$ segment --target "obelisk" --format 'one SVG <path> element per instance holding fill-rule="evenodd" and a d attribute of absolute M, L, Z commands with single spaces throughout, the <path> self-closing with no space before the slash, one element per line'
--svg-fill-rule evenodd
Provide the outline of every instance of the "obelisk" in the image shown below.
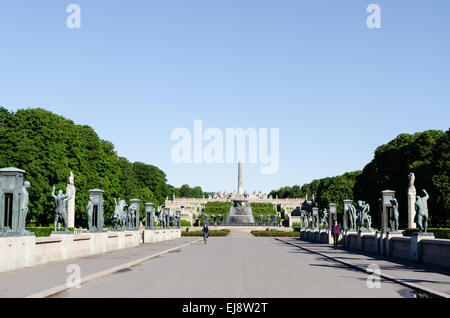
<path fill-rule="evenodd" d="M 68 220 L 68 227 L 70 228 L 74 228 L 75 212 L 75 197 L 74 176 L 72 172 L 73 171 L 71 171 L 68 179 L 68 183 L 66 189 L 66 194 L 69 195 L 73 192 L 73 195 L 71 199 L 67 201 L 67 206 L 66 208 Z"/>
<path fill-rule="evenodd" d="M 242 175 L 242 161 L 239 161 L 238 164 L 238 194 L 244 194 L 243 186 Z"/>
<path fill-rule="evenodd" d="M 416 213 L 415 209 L 416 195 L 416 190 L 414 185 L 415 177 L 414 173 L 410 173 L 408 177 L 409 181 L 408 194 L 407 193 L 408 199 L 407 203 L 408 207 L 408 228 L 416 228 L 416 224 L 414 221 L 415 213 Z"/>

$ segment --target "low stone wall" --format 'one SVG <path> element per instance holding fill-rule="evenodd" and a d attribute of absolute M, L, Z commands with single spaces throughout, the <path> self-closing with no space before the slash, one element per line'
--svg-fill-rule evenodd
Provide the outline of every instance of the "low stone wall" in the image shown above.
<path fill-rule="evenodd" d="M 425 263 L 429 263 L 443 266 L 450 267 L 450 240 L 442 239 L 425 239 L 421 241 L 421 249 L 422 261 Z"/>
<path fill-rule="evenodd" d="M 72 234 L 53 234 L 49 237 L 22 236 L 18 237 L 0 237 L 0 272 L 5 272 L 41 264 L 89 256 L 137 246 L 143 243 L 150 243 L 175 239 L 181 237 L 181 229 L 157 229 L 159 230 L 121 231 L 108 231 L 96 233 L 84 233 L 76 235 Z"/>
<path fill-rule="evenodd" d="M 390 250 L 385 254 L 405 259 L 410 259 L 411 261 L 411 238 L 407 237 L 394 237 L 390 239 L 390 246 L 391 246 Z"/>
<path fill-rule="evenodd" d="M 181 230 L 179 229 L 158 229 L 154 230 L 144 230 L 144 243 L 151 243 L 179 238 L 181 237 Z"/>
<path fill-rule="evenodd" d="M 368 252 L 382 255 L 391 256 L 414 261 L 438 265 L 446 267 L 450 267 L 450 240 L 444 239 L 435 239 L 433 235 L 429 233 L 425 233 L 418 235 L 416 234 L 411 237 L 404 237 L 402 233 L 398 232 L 392 233 L 366 232 L 346 232 L 344 235 L 344 247 L 354 250 Z"/>
<path fill-rule="evenodd" d="M 21 268 L 32 266 L 34 265 L 34 258 L 36 247 L 36 236 L 22 236 L 20 237 L 0 237 L 0 272 L 4 272 Z"/>
<path fill-rule="evenodd" d="M 358 233 L 350 233 L 346 235 L 346 243 L 347 247 L 351 249 L 358 250 L 360 249 L 358 242 Z"/>
<path fill-rule="evenodd" d="M 378 243 L 376 234 L 368 234 L 370 235 L 365 235 L 361 236 L 361 241 L 362 239 L 361 246 L 362 250 L 372 253 L 378 253 Z"/>

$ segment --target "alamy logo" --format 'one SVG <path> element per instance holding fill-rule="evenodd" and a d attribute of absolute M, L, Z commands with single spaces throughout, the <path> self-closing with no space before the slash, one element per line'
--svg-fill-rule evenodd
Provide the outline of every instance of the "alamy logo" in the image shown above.
<path fill-rule="evenodd" d="M 269 140 L 268 128 L 249 128 L 245 129 L 241 128 L 226 128 L 225 133 L 225 143 L 224 140 L 224 134 L 220 128 L 208 128 L 203 131 L 203 124 L 202 120 L 195 120 L 193 136 L 189 129 L 180 127 L 173 130 L 171 136 L 171 141 L 178 141 L 173 147 L 171 153 L 171 158 L 174 163 L 205 163 L 209 164 L 234 163 L 238 161 L 246 162 L 246 155 L 248 150 L 248 163 L 261 163 L 260 174 L 273 174 L 278 172 L 279 166 L 279 128 L 270 128 L 270 152 L 269 149 Z M 248 149 L 246 149 L 247 142 L 248 140 Z"/>
<path fill-rule="evenodd" d="M 367 17 L 366 23 L 367 27 L 371 29 L 375 28 L 377 29 L 381 28 L 381 9 L 379 5 L 375 4 L 371 4 L 367 7 L 366 12 L 371 14 Z"/>
<path fill-rule="evenodd" d="M 69 264 L 66 269 L 66 273 L 70 273 L 69 274 L 66 281 L 66 286 L 69 288 L 80 288 L 81 286 L 81 269 L 79 265 L 77 264 Z"/>
<path fill-rule="evenodd" d="M 66 11 L 68 13 L 72 13 L 67 17 L 66 24 L 67 28 L 71 29 L 76 28 L 81 28 L 81 9 L 79 5 L 75 4 L 70 4 L 69 6 L 68 4 Z"/>
<path fill-rule="evenodd" d="M 381 280 L 380 275 L 381 277 L 381 271 L 380 267 L 376 264 L 371 264 L 367 267 L 367 271 L 371 273 L 368 277 L 366 281 L 366 283 L 367 287 L 371 289 L 376 288 L 381 288 Z"/>

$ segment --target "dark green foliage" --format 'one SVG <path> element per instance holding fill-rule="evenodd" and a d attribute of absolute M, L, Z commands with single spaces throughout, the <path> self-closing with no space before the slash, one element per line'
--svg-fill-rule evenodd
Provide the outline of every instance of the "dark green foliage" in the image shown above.
<path fill-rule="evenodd" d="M 450 228 L 428 228 L 427 231 L 433 233 L 437 239 L 450 239 Z M 406 230 L 403 233 L 404 236 L 411 236 L 412 231 L 413 232 L 417 232 L 420 230 L 417 228 L 410 228 Z"/>
<path fill-rule="evenodd" d="M 299 232 L 295 232 L 293 231 L 289 232 L 285 231 L 273 231 L 269 230 L 267 231 L 261 230 L 263 231 L 251 231 L 251 232 L 254 236 L 261 237 L 299 237 Z"/>
<path fill-rule="evenodd" d="M 183 226 L 191 226 L 191 223 L 189 221 L 185 220 L 180 220 L 180 225 Z"/>
<path fill-rule="evenodd" d="M 361 173 L 361 171 L 356 171 L 343 174 L 344 175 L 328 178 L 320 179 L 318 184 L 317 191 L 315 197 L 316 197 L 317 205 L 320 210 L 327 209 L 329 210 L 329 203 L 337 203 L 337 210 L 338 214 L 343 213 L 343 200 L 348 199 L 355 200 L 353 193 L 354 186 L 357 178 Z"/>
<path fill-rule="evenodd" d="M 436 226 L 447 226 L 450 214 L 450 152 L 449 141 L 450 131 L 429 130 L 424 132 L 411 135 L 407 134 L 402 134 L 387 144 L 381 146 L 376 149 L 374 159 L 363 169 L 363 173 L 358 177 L 354 189 L 354 196 L 369 203 L 373 212 L 376 212 L 380 192 L 387 189 L 396 191 L 396 197 L 399 203 L 400 219 L 400 226 L 405 227 L 407 223 L 407 203 L 408 173 L 415 172 L 415 184 L 418 195 L 423 196 L 422 189 L 426 189 L 430 196 L 428 203 L 430 214 L 429 225 Z"/>
<path fill-rule="evenodd" d="M 412 134 L 402 134 L 388 143 L 377 148 L 373 160 L 365 166 L 363 170 L 347 173 L 341 176 L 316 180 L 301 187 L 301 196 L 311 198 L 311 194 L 315 195 L 317 206 L 322 210 L 328 207 L 328 203 L 336 203 L 338 214 L 343 214 L 343 199 L 361 200 L 366 201 L 371 206 L 372 226 L 379 227 L 379 221 L 377 216 L 378 202 L 381 190 L 394 190 L 399 204 L 400 220 L 400 227 L 405 227 L 407 223 L 407 202 L 408 176 L 411 171 L 415 173 L 415 185 L 419 196 L 423 196 L 422 189 L 426 189 L 430 196 L 428 203 L 430 214 L 429 225 L 448 227 L 450 220 L 450 129 L 445 132 L 438 130 L 430 130 L 424 132 Z M 277 191 L 271 191 L 272 195 L 278 194 L 280 198 L 290 191 L 280 192 L 285 187 Z"/>
<path fill-rule="evenodd" d="M 107 225 L 114 208 L 114 197 L 120 197 L 124 199 L 138 198 L 142 200 L 141 209 L 141 218 L 144 214 L 144 203 L 150 201 L 158 205 L 162 205 L 167 194 L 166 178 L 164 173 L 156 167 L 142 163 L 131 163 L 124 158 L 118 157 L 112 143 L 99 138 L 90 126 L 76 125 L 71 121 L 43 109 L 22 109 L 14 113 L 0 107 L 0 167 L 17 167 L 26 171 L 25 179 L 31 182 L 28 220 L 39 225 L 47 225 L 53 223 L 54 202 L 51 194 L 53 185 L 56 185 L 56 190 L 66 190 L 67 179 L 71 170 L 75 177 L 76 196 L 75 219 L 77 226 L 86 226 L 87 218 L 85 211 L 89 194 L 88 189 L 98 188 L 104 190 L 104 201 L 105 222 Z"/>
<path fill-rule="evenodd" d="M 213 194 L 209 192 L 203 192 L 201 186 L 197 186 L 192 188 L 188 185 L 186 184 L 184 185 L 183 185 L 179 188 L 173 187 L 172 185 L 168 185 L 168 194 L 170 199 L 175 194 L 176 197 L 181 198 L 179 197 L 188 198 L 202 198 L 203 196 L 208 197 L 208 195 Z"/>
<path fill-rule="evenodd" d="M 208 234 L 209 237 L 214 236 L 226 236 L 229 234 L 230 230 L 225 230 L 225 229 L 223 230 L 210 230 Z M 198 236 L 202 237 L 203 236 L 203 232 L 201 231 L 182 231 L 181 234 L 183 236 Z"/>
<path fill-rule="evenodd" d="M 257 218 L 260 214 L 261 215 L 264 217 L 266 215 L 274 215 L 277 213 L 276 212 L 272 204 L 273 203 L 261 203 L 253 202 L 255 203 L 250 203 L 255 221 L 256 222 L 257 222 Z"/>
<path fill-rule="evenodd" d="M 203 212 L 209 215 L 213 214 L 218 215 L 224 215 L 224 219 L 229 213 L 231 205 L 231 202 L 227 202 L 213 201 L 214 202 L 209 202 L 207 203 Z"/>

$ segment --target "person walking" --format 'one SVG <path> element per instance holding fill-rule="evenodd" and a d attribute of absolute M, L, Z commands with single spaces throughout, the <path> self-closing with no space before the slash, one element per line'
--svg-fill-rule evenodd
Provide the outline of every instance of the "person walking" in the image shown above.
<path fill-rule="evenodd" d="M 339 237 L 342 231 L 341 225 L 339 224 L 338 224 L 337 220 L 334 220 L 334 223 L 332 227 L 332 232 L 334 243 L 334 247 L 336 250 L 338 243 Z"/>
<path fill-rule="evenodd" d="M 209 229 L 207 223 L 204 223 L 204 225 L 202 229 L 204 239 L 205 245 L 207 242 L 209 231 Z"/>

